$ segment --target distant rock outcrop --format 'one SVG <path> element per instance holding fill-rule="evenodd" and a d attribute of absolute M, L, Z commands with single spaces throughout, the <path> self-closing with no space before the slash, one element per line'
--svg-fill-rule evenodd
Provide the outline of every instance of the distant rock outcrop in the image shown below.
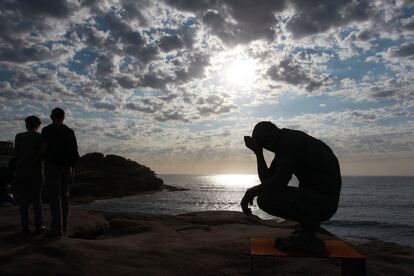
<path fill-rule="evenodd" d="M 96 198 L 105 198 L 120 197 L 148 191 L 160 190 L 163 186 L 163 180 L 157 177 L 155 173 L 151 169 L 136 162 L 116 155 L 107 155 L 105 156 L 101 153 L 88 153 L 80 158 L 75 168 L 74 180 L 71 189 L 71 197 L 82 198 L 86 201 L 90 201 Z"/>

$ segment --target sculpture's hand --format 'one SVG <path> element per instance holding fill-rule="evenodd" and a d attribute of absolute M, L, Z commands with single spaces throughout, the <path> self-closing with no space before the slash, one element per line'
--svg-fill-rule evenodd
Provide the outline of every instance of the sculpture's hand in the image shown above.
<path fill-rule="evenodd" d="M 250 209 L 249 205 L 253 205 L 253 201 L 254 199 L 257 195 L 256 190 L 253 188 L 251 188 L 247 190 L 244 196 L 241 201 L 241 204 L 242 210 L 245 215 L 249 215 L 252 214 L 251 207 Z"/>
<path fill-rule="evenodd" d="M 262 148 L 256 144 L 255 140 L 252 137 L 248 136 L 244 136 L 244 139 L 246 147 L 253 151 L 253 152 L 257 153 L 263 150 L 262 149 Z"/>

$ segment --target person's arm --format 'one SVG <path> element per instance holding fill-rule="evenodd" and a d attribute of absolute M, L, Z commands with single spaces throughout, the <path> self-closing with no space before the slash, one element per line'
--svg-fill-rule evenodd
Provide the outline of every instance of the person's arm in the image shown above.
<path fill-rule="evenodd" d="M 249 206 L 249 205 L 253 205 L 253 201 L 256 196 L 257 196 L 262 192 L 263 188 L 263 184 L 259 184 L 259 185 L 249 188 L 245 193 L 241 201 L 241 205 L 243 213 L 246 215 L 250 215 L 252 212 L 250 207 Z"/>
<path fill-rule="evenodd" d="M 276 186 L 280 187 L 287 186 L 292 176 L 293 169 L 293 165 L 292 161 L 288 159 L 282 158 L 277 164 L 273 162 L 271 167 L 274 167 L 275 173 L 260 184 L 248 189 L 242 199 L 241 204 L 242 210 L 245 215 L 249 215 L 252 213 L 251 209 L 248 205 L 253 205 L 253 201 L 255 197 L 262 193 L 264 189 L 270 186 Z"/>
<path fill-rule="evenodd" d="M 43 128 L 41 132 L 41 138 L 40 155 L 40 159 L 43 160 L 45 159 L 48 148 L 48 144 L 47 133 L 45 130 L 45 128 Z"/>
<path fill-rule="evenodd" d="M 286 157 L 280 157 L 275 165 L 274 172 L 271 177 L 270 177 L 265 181 L 261 184 L 263 188 L 267 187 L 270 185 L 278 187 L 283 187 L 287 186 L 292 177 L 293 173 L 294 162 L 292 158 Z M 275 164 L 272 164 L 272 168 L 273 166 Z"/>
<path fill-rule="evenodd" d="M 261 183 L 263 183 L 272 176 L 272 174 L 270 170 L 271 169 L 267 167 L 267 164 L 264 157 L 263 151 L 262 149 L 256 152 L 255 152 L 257 163 L 257 170 L 259 178 Z"/>
<path fill-rule="evenodd" d="M 78 161 L 80 157 L 79 155 L 77 141 L 74 131 L 72 129 L 71 134 L 71 141 L 73 153 L 73 166 L 77 160 Z"/>
<path fill-rule="evenodd" d="M 246 147 L 253 151 L 255 153 L 257 162 L 257 169 L 259 178 L 262 183 L 271 176 L 271 173 L 268 168 L 263 154 L 263 148 L 257 145 L 255 141 L 252 137 L 248 136 L 244 137 Z"/>

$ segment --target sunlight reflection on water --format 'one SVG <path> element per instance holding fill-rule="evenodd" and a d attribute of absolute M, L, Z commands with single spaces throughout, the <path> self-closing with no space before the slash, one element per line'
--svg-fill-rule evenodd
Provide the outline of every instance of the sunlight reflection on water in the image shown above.
<path fill-rule="evenodd" d="M 223 175 L 218 175 L 206 176 L 210 181 L 215 183 L 216 185 L 229 187 L 227 186 L 234 186 L 248 188 L 254 185 L 257 185 L 258 179 L 257 175 L 235 174 L 221 174 Z"/>

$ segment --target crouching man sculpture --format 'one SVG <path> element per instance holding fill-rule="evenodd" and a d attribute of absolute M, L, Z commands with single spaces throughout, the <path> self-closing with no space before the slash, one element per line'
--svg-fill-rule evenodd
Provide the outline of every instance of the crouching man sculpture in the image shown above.
<path fill-rule="evenodd" d="M 241 202 L 242 211 L 247 215 L 252 214 L 249 205 L 253 205 L 253 200 L 257 196 L 257 203 L 260 209 L 272 215 L 295 221 L 300 224 L 300 231 L 286 238 L 277 238 L 275 244 L 278 249 L 290 251 L 300 251 L 318 254 L 322 254 L 325 250 L 323 241 L 315 236 L 321 222 L 330 219 L 337 210 L 341 185 L 341 175 L 338 161 L 332 150 L 323 142 L 298 130 L 280 129 L 271 122 L 259 122 L 254 128 L 252 136 L 244 136 L 246 146 L 256 154 L 258 174 L 262 183 L 247 190 Z M 275 153 L 275 157 L 268 169 L 263 154 L 263 148 Z M 299 187 L 287 186 L 293 174 L 299 181 Z"/>

